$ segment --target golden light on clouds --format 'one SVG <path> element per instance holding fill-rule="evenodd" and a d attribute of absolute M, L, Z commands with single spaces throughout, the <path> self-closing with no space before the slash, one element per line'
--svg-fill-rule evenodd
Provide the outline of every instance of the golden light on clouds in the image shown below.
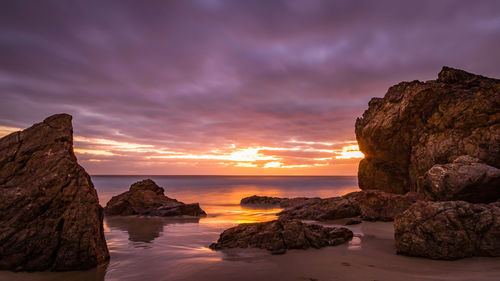
<path fill-rule="evenodd" d="M 348 165 L 354 175 L 357 162 L 349 161 L 363 158 L 364 154 L 360 152 L 356 141 L 349 140 L 341 142 L 328 142 L 298 141 L 294 140 L 283 142 L 281 146 L 255 146 L 247 147 L 234 143 L 230 143 L 220 148 L 203 151 L 203 147 L 197 146 L 192 150 L 188 147 L 177 149 L 162 145 L 156 145 L 110 139 L 75 136 L 74 150 L 82 164 L 95 165 L 108 165 L 132 163 L 136 166 L 149 167 L 156 167 L 169 166 L 182 167 L 196 170 L 199 166 L 210 167 L 216 173 L 224 174 L 226 170 L 231 169 L 245 173 L 249 171 L 256 171 L 250 173 L 281 173 L 276 171 L 280 170 L 286 173 L 299 174 L 303 171 L 312 171 L 320 169 L 324 173 L 330 169 L 338 168 L 345 172 Z M 0 137 L 22 129 L 14 127 L 0 126 Z"/>
<path fill-rule="evenodd" d="M 359 150 L 359 146 L 357 145 L 353 145 L 349 146 L 343 147 L 341 153 L 340 151 L 340 155 L 336 156 L 336 159 L 345 159 L 360 158 L 364 158 L 364 154 L 360 151 Z"/>

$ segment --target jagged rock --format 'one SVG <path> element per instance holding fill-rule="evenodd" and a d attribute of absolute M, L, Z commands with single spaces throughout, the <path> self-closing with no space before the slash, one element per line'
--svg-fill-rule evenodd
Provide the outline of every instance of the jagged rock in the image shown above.
<path fill-rule="evenodd" d="M 389 221 L 393 220 L 394 216 L 404 211 L 417 201 L 418 197 L 416 193 L 409 193 L 404 195 L 392 194 L 370 189 L 369 191 L 353 192 L 340 197 L 335 197 L 315 200 L 284 210 L 279 214 L 280 218 L 316 220 L 319 221 L 331 220 L 361 216 L 362 219 L 373 221 Z"/>
<path fill-rule="evenodd" d="M 124 216 L 129 215 L 160 216 L 194 216 L 192 217 L 206 216 L 206 213 L 200 208 L 198 203 L 187 204 L 168 197 L 164 195 L 164 189 L 160 187 L 151 179 L 147 179 L 133 184 L 132 185 L 129 190 L 119 195 L 112 197 L 104 209 L 105 215 L 120 215 Z"/>
<path fill-rule="evenodd" d="M 404 195 L 392 194 L 374 190 L 368 190 L 359 193 L 357 198 L 362 219 L 370 221 L 392 221 L 395 216 L 403 212 L 419 199 L 417 193 L 408 193 Z"/>
<path fill-rule="evenodd" d="M 229 248 L 249 248 L 247 247 L 266 249 L 276 254 L 282 254 L 288 249 L 299 249 L 318 248 L 338 245 L 346 242 L 353 237 L 353 233 L 346 228 L 330 228 L 317 225 L 312 225 L 303 223 L 297 220 L 276 220 L 268 222 L 241 224 L 235 227 L 229 228 L 223 232 L 217 242 L 210 245 L 211 249 L 217 250 Z"/>
<path fill-rule="evenodd" d="M 0 269 L 23 271 L 37 271 L 52 270 L 57 271 L 89 269 L 107 260 L 109 255 L 103 231 L 103 212 L 98 203 L 98 196 L 89 176 L 78 163 L 73 151 L 73 142 L 71 116 L 66 114 L 57 114 L 47 118 L 42 122 L 22 131 L 13 133 L 0 139 Z"/>
<path fill-rule="evenodd" d="M 287 198 L 274 197 L 262 196 L 253 195 L 253 196 L 242 198 L 239 205 L 248 206 L 255 206 L 259 207 L 263 206 L 268 207 L 275 206 L 279 205 L 280 208 L 288 208 L 297 206 L 318 201 L 321 198 L 309 198 L 305 197 Z"/>
<path fill-rule="evenodd" d="M 400 215 L 396 217 L 394 223 L 396 247 L 399 254 L 449 260 L 474 256 L 500 256 L 500 203 L 480 204 L 473 204 L 463 201 L 433 202 L 419 201 Z"/>
<path fill-rule="evenodd" d="M 404 194 L 409 191 L 421 191 L 426 172 L 437 164 L 446 164 L 451 163 L 460 156 L 467 155 L 481 160 L 484 164 L 500 169 L 500 80 L 488 78 L 443 66 L 438 79 L 425 82 L 416 81 L 400 83 L 390 88 L 384 98 L 373 98 L 369 103 L 369 107 L 356 122 L 355 130 L 360 149 L 366 157 L 359 163 L 358 180 L 361 189 L 379 189 L 387 192 Z M 474 192 L 488 193 L 492 202 L 500 197 L 500 188 L 471 183 L 476 188 Z M 437 193 L 437 200 L 458 199 L 450 196 L 453 192 Z M 442 194 L 448 195 L 443 199 Z"/>
<path fill-rule="evenodd" d="M 475 203 L 482 202 L 492 202 L 497 199 L 496 195 L 499 191 L 500 187 L 500 169 L 482 163 L 479 159 L 468 156 L 460 156 L 453 163 L 441 165 L 439 164 L 433 166 L 425 175 L 423 184 L 420 190 L 421 193 L 425 194 L 426 198 L 432 200 L 464 200 Z"/>
<path fill-rule="evenodd" d="M 358 201 L 359 192 L 355 192 L 339 197 L 326 198 L 300 205 L 284 210 L 278 214 L 281 219 L 301 219 L 322 221 L 353 217 L 360 216 L 360 211 Z"/>

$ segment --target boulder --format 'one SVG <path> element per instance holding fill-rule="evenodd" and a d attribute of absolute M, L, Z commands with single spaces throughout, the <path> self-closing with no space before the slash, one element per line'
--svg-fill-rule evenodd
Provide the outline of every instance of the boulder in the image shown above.
<path fill-rule="evenodd" d="M 339 197 L 312 200 L 303 204 L 284 210 L 277 215 L 284 219 L 301 219 L 323 221 L 355 217 L 360 216 L 363 220 L 376 221 L 392 221 L 394 217 L 407 209 L 419 199 L 417 193 L 410 193 L 403 195 L 386 193 L 381 191 L 373 190 L 367 191 L 355 192 Z"/>
<path fill-rule="evenodd" d="M 482 163 L 479 159 L 468 156 L 459 156 L 453 163 L 445 164 L 436 164 L 426 172 L 423 183 L 419 191 L 429 200 L 462 200 L 475 203 L 484 202 L 492 202 L 498 199 L 496 194 L 500 191 L 500 169 Z"/>
<path fill-rule="evenodd" d="M 355 192 L 339 197 L 334 197 L 316 200 L 284 210 L 278 214 L 281 219 L 300 219 L 322 221 L 353 217 L 360 216 L 360 211 L 358 201 L 359 192 Z"/>
<path fill-rule="evenodd" d="M 42 122 L 20 132 L 15 132 L 0 139 L 0 269 L 20 271 L 43 271 L 48 270 L 59 271 L 88 269 L 107 261 L 109 255 L 103 231 L 103 211 L 99 205 L 96 191 L 88 174 L 78 163 L 73 151 L 72 116 L 65 114 L 57 114 L 47 118 Z"/>
<path fill-rule="evenodd" d="M 359 193 L 357 199 L 359 206 L 361 218 L 364 220 L 373 221 L 392 221 L 395 216 L 403 212 L 419 199 L 419 196 L 415 193 L 410 192 L 404 195 L 392 194 L 374 190 L 368 190 Z"/>
<path fill-rule="evenodd" d="M 355 131 L 359 147 L 366 157 L 359 163 L 358 180 L 361 189 L 375 189 L 402 194 L 411 191 L 422 192 L 425 179 L 425 175 L 433 166 L 450 164 L 460 156 L 466 155 L 476 158 L 486 165 L 500 169 L 500 80 L 484 77 L 444 66 L 437 80 L 423 82 L 417 81 L 403 82 L 391 87 L 383 98 L 373 98 L 363 116 L 356 120 Z M 473 192 L 489 194 L 482 198 L 472 197 L 471 200 L 489 198 L 488 202 L 500 198 L 500 189 L 497 182 L 493 182 L 494 186 L 483 184 L 483 179 L 472 177 L 465 177 L 462 181 L 479 180 L 478 182 L 464 184 L 473 188 Z M 461 195 L 469 192 L 444 191 L 433 194 L 435 200 L 469 199 Z"/>
<path fill-rule="evenodd" d="M 124 216 L 131 215 L 154 216 L 161 216 L 165 217 L 170 216 L 186 216 L 195 217 L 206 216 L 206 214 L 200 207 L 198 203 L 187 204 L 168 197 L 164 195 L 164 189 L 159 187 L 151 178 L 131 184 L 130 190 L 111 198 L 104 209 L 105 215 L 119 215 Z"/>
<path fill-rule="evenodd" d="M 318 201 L 321 198 L 309 198 L 305 197 L 287 198 L 273 197 L 253 195 L 253 196 L 242 198 L 239 204 L 243 206 L 256 207 L 269 207 L 278 206 L 281 208 L 288 208 L 293 207 L 304 204 Z"/>
<path fill-rule="evenodd" d="M 396 247 L 399 254 L 437 259 L 451 260 L 474 256 L 500 256 L 500 203 L 480 204 L 474 204 L 463 201 L 431 202 L 426 201 L 418 201 L 407 210 L 395 218 L 394 224 Z"/>
<path fill-rule="evenodd" d="M 259 248 L 268 250 L 272 253 L 277 254 L 281 254 L 285 253 L 287 249 L 299 249 L 318 248 L 342 244 L 348 241 L 353 237 L 353 233 L 346 228 L 331 228 L 318 225 L 305 224 L 297 220 L 275 220 L 267 222 L 242 224 L 228 229 L 223 232 L 217 242 L 210 245 L 211 249 L 218 250 L 230 248 Z"/>

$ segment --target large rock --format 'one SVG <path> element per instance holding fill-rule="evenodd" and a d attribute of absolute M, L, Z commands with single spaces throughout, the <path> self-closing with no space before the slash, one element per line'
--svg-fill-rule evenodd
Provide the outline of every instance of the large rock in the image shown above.
<path fill-rule="evenodd" d="M 355 130 L 360 149 L 366 157 L 359 164 L 358 177 L 360 189 L 377 189 L 389 192 L 402 194 L 411 191 L 421 192 L 425 175 L 434 165 L 451 163 L 460 156 L 467 155 L 478 159 L 491 167 L 500 168 L 500 80 L 485 77 L 450 68 L 444 66 L 437 80 L 423 82 L 417 81 L 403 82 L 391 87 L 383 98 L 373 98 L 369 103 L 369 107 L 356 122 Z M 494 187 L 471 183 L 467 185 L 491 200 L 500 198 L 500 189 L 497 182 Z M 438 194 L 435 199 L 458 199 L 445 192 L 445 198 Z M 468 193 L 462 190 L 461 194 Z"/>
<path fill-rule="evenodd" d="M 211 249 L 217 250 L 229 248 L 249 248 L 247 247 L 266 249 L 276 254 L 284 253 L 288 249 L 298 249 L 319 248 L 327 246 L 335 246 L 346 242 L 353 237 L 353 233 L 346 228 L 330 228 L 317 225 L 306 224 L 296 220 L 276 220 L 268 222 L 241 224 L 235 227 L 229 228 L 223 232 L 217 242 L 210 245 Z"/>
<path fill-rule="evenodd" d="M 372 190 L 355 192 L 339 197 L 311 200 L 284 210 L 279 214 L 280 218 L 287 219 L 301 219 L 323 221 L 340 219 L 361 216 L 362 219 L 372 221 L 392 221 L 395 216 L 403 212 L 419 199 L 416 193 L 410 193 L 403 195 L 386 193 L 381 191 Z"/>
<path fill-rule="evenodd" d="M 13 133 L 0 139 L 0 269 L 31 271 L 54 270 L 59 271 L 89 269 L 107 260 L 109 256 L 103 232 L 103 212 L 98 203 L 98 197 L 89 176 L 78 163 L 73 151 L 73 146 L 71 116 L 66 114 L 54 115 L 31 127 L 22 131 Z"/>
<path fill-rule="evenodd" d="M 396 217 L 394 223 L 396 246 L 398 253 L 407 255 L 449 260 L 474 256 L 500 256 L 500 203 L 480 204 L 474 204 L 463 201 L 433 202 L 419 201 L 400 215 Z"/>
<path fill-rule="evenodd" d="M 359 192 L 355 192 L 339 197 L 334 197 L 317 200 L 290 208 L 284 210 L 278 214 L 281 219 L 300 219 L 322 221 L 353 217 L 360 215 L 360 211 L 358 201 Z"/>
<path fill-rule="evenodd" d="M 482 202 L 491 202 L 497 200 L 496 196 L 491 196 L 499 192 L 500 186 L 500 169 L 482 163 L 479 159 L 468 156 L 460 156 L 453 163 L 447 164 L 436 164 L 426 172 L 420 192 L 424 194 L 428 200 L 463 200 L 475 203 Z"/>
<path fill-rule="evenodd" d="M 129 190 L 119 195 L 112 197 L 104 209 L 105 215 L 120 215 L 124 216 L 131 215 L 156 216 L 161 216 L 165 217 L 170 216 L 186 216 L 195 217 L 206 216 L 206 213 L 200 208 L 198 203 L 187 204 L 168 197 L 164 195 L 164 189 L 160 187 L 151 179 L 146 179 L 132 184 Z"/>

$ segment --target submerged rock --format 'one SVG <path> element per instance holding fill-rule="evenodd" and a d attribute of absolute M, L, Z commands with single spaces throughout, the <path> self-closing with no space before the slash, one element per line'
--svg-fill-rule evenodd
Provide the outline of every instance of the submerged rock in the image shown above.
<path fill-rule="evenodd" d="M 453 163 L 441 165 L 439 164 L 435 165 L 425 173 L 423 184 L 420 190 L 429 200 L 462 200 L 475 203 L 482 202 L 492 202 L 496 200 L 500 187 L 500 169 L 482 163 L 479 159 L 468 156 L 460 156 Z"/>
<path fill-rule="evenodd" d="M 437 80 L 423 82 L 417 81 L 403 82 L 391 87 L 383 98 L 373 98 L 363 116 L 356 121 L 355 130 L 360 149 L 366 157 L 359 164 L 358 177 L 360 189 L 375 189 L 401 194 L 411 191 L 424 192 L 424 177 L 433 166 L 449 164 L 462 155 L 467 155 L 478 159 L 486 165 L 500 169 L 500 80 L 488 78 L 444 66 Z M 458 199 L 490 202 L 500 198 L 500 187 L 497 180 L 485 185 L 482 178 L 473 176 L 461 177 L 459 172 L 453 181 L 460 186 L 460 192 L 450 189 L 451 185 L 444 191 L 430 192 L 434 200 L 453 200 Z M 480 192 L 484 197 L 469 197 L 463 195 Z M 447 173 L 451 175 L 456 169 L 446 166 Z M 456 181 L 475 181 L 464 184 Z M 431 178 L 435 171 L 431 171 L 427 178 Z"/>
<path fill-rule="evenodd" d="M 280 218 L 287 219 L 302 219 L 322 221 L 354 217 L 360 216 L 363 220 L 378 221 L 391 221 L 397 215 L 404 211 L 417 201 L 418 197 L 416 193 L 409 193 L 404 195 L 392 194 L 374 190 L 368 190 L 370 191 L 353 192 L 340 197 L 335 197 L 316 200 L 284 210 L 279 214 Z"/>
<path fill-rule="evenodd" d="M 198 203 L 187 204 L 168 197 L 164 195 L 164 189 L 160 187 L 151 179 L 147 179 L 133 184 L 132 185 L 129 190 L 119 195 L 112 197 L 104 209 L 105 215 L 120 215 L 125 216 L 130 215 L 161 216 L 165 217 L 170 216 L 190 216 L 195 217 L 206 216 L 206 213 L 200 208 Z"/>
<path fill-rule="evenodd" d="M 47 118 L 42 122 L 22 131 L 13 133 L 0 139 L 0 269 L 23 271 L 39 271 L 50 270 L 59 271 L 88 269 L 106 261 L 109 255 L 103 231 L 103 212 L 98 203 L 98 196 L 89 176 L 79 164 L 73 152 L 72 117 L 66 114 L 57 114 Z"/>
<path fill-rule="evenodd" d="M 288 249 L 298 249 L 319 248 L 329 246 L 333 246 L 345 243 L 353 237 L 353 233 L 346 228 L 331 228 L 318 225 L 305 224 L 297 220 L 275 220 L 268 222 L 241 224 L 235 227 L 229 228 L 223 232 L 217 242 L 210 245 L 210 249 L 219 250 L 229 248 L 259 248 L 268 250 L 275 254 L 283 254 Z"/>
<path fill-rule="evenodd" d="M 419 201 L 395 219 L 394 223 L 396 246 L 398 254 L 448 260 L 474 256 L 500 256 L 500 203 L 480 204 L 473 204 L 462 201 L 434 202 Z"/>

